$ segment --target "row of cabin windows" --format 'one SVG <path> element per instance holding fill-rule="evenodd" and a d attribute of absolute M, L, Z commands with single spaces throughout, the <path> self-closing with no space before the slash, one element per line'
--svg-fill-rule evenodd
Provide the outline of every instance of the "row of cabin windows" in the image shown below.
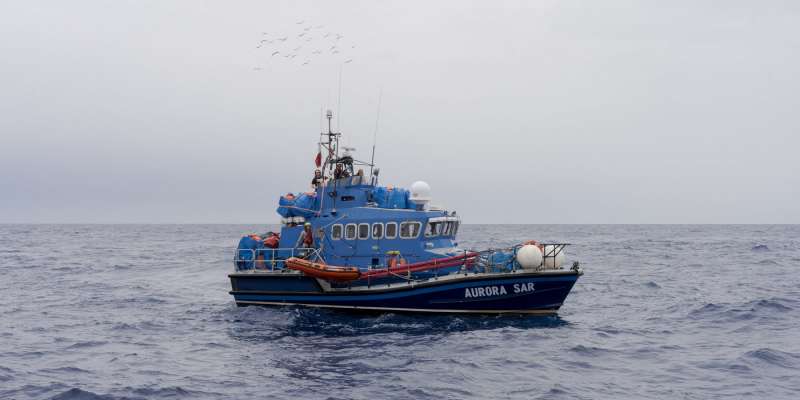
<path fill-rule="evenodd" d="M 443 236 L 456 236 L 459 226 L 459 221 L 440 221 L 438 222 L 429 222 L 426 229 L 425 234 L 426 237 Z"/>
<path fill-rule="evenodd" d="M 347 225 L 337 224 L 333 225 L 331 229 L 331 240 L 339 240 L 343 238 L 346 240 L 353 240 L 357 238 L 360 240 L 369 239 L 371 234 L 372 239 L 393 239 L 398 237 L 398 222 L 389 222 L 384 224 L 380 223 L 366 224 L 368 223 L 356 224 L 345 224 Z M 418 237 L 421 230 L 422 223 L 415 221 L 408 221 L 399 223 L 399 237 L 403 239 L 413 239 Z"/>

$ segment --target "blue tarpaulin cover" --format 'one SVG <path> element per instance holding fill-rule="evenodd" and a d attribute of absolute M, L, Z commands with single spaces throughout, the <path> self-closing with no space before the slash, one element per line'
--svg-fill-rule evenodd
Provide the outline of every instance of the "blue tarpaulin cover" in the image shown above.
<path fill-rule="evenodd" d="M 395 188 L 390 193 L 389 208 L 400 209 L 404 209 L 408 208 L 409 191 L 405 189 Z"/>
<path fill-rule="evenodd" d="M 254 265 L 253 261 L 255 256 L 255 252 L 263 247 L 263 242 L 255 239 L 249 236 L 243 236 L 240 241 L 237 250 L 237 265 L 238 269 L 253 269 Z"/>
<path fill-rule="evenodd" d="M 278 214 L 285 218 L 299 216 L 306 218 L 312 217 L 315 213 L 316 208 L 315 203 L 316 197 L 305 194 L 301 194 L 296 197 L 288 198 L 285 196 L 281 196 L 279 200 L 279 207 L 276 209 Z"/>
<path fill-rule="evenodd" d="M 378 207 L 383 208 L 387 208 L 389 197 L 389 192 L 386 187 L 379 186 L 374 188 L 372 192 L 372 197 L 374 202 L 376 203 Z"/>
<path fill-rule="evenodd" d="M 379 208 L 383 208 L 402 209 L 411 208 L 408 200 L 409 196 L 409 191 L 401 188 L 395 188 L 389 189 L 385 187 L 376 187 L 372 192 L 373 199 Z"/>

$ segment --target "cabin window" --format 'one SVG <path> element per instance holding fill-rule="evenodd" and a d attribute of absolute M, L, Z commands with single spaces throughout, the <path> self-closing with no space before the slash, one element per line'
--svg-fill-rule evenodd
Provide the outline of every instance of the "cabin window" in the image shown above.
<path fill-rule="evenodd" d="M 390 223 L 386 223 L 386 227 L 385 236 L 388 239 L 393 239 L 397 237 L 397 223 L 395 222 L 388 222 Z"/>
<path fill-rule="evenodd" d="M 422 224 L 419 222 L 411 222 L 410 224 L 411 226 L 412 238 L 415 238 L 419 236 L 421 230 Z"/>
<path fill-rule="evenodd" d="M 341 196 L 341 200 L 344 201 L 352 201 L 356 198 L 355 197 L 350 195 L 345 195 L 347 196 Z"/>
<path fill-rule="evenodd" d="M 445 223 L 441 222 L 430 222 L 427 224 L 427 228 L 425 234 L 426 237 L 430 237 L 437 236 L 441 234 L 441 226 Z"/>
<path fill-rule="evenodd" d="M 443 236 L 450 236 L 452 231 L 453 226 L 453 222 L 451 221 L 449 221 L 445 223 L 444 226 Z"/>
<path fill-rule="evenodd" d="M 372 226 L 372 238 L 375 239 L 382 239 L 383 235 L 383 224 L 381 223 L 374 223 Z"/>
<path fill-rule="evenodd" d="M 456 221 L 453 224 L 452 236 L 456 236 L 460 225 L 460 222 Z"/>
<path fill-rule="evenodd" d="M 331 239 L 334 240 L 340 240 L 342 237 L 343 230 L 343 226 L 340 224 L 336 224 L 332 226 L 331 233 Z"/>
<path fill-rule="evenodd" d="M 361 239 L 367 239 L 369 236 L 370 227 L 369 224 L 359 224 L 358 227 L 358 238 Z"/>
<path fill-rule="evenodd" d="M 345 239 L 348 240 L 352 240 L 356 238 L 356 225 L 354 224 L 347 224 L 345 227 Z"/>
<path fill-rule="evenodd" d="M 414 221 L 408 221 L 400 223 L 400 237 L 404 239 L 412 239 L 417 237 L 421 228 L 421 223 Z"/>

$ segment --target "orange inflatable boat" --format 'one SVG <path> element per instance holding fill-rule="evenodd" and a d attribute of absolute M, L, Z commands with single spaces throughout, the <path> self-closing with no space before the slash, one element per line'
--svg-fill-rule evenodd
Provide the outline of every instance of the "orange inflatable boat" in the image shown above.
<path fill-rule="evenodd" d="M 349 267 L 331 266 L 321 263 L 317 263 L 294 257 L 290 257 L 285 262 L 287 268 L 294 270 L 302 271 L 306 275 L 327 280 L 336 281 L 351 281 L 359 279 L 360 275 L 359 269 L 355 267 Z"/>

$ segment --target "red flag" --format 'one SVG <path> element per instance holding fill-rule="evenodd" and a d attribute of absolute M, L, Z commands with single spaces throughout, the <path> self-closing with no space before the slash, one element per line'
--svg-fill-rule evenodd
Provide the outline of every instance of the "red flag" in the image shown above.
<path fill-rule="evenodd" d="M 321 165 L 321 152 L 317 152 L 319 153 L 316 155 L 315 162 L 316 167 L 319 168 Z"/>

